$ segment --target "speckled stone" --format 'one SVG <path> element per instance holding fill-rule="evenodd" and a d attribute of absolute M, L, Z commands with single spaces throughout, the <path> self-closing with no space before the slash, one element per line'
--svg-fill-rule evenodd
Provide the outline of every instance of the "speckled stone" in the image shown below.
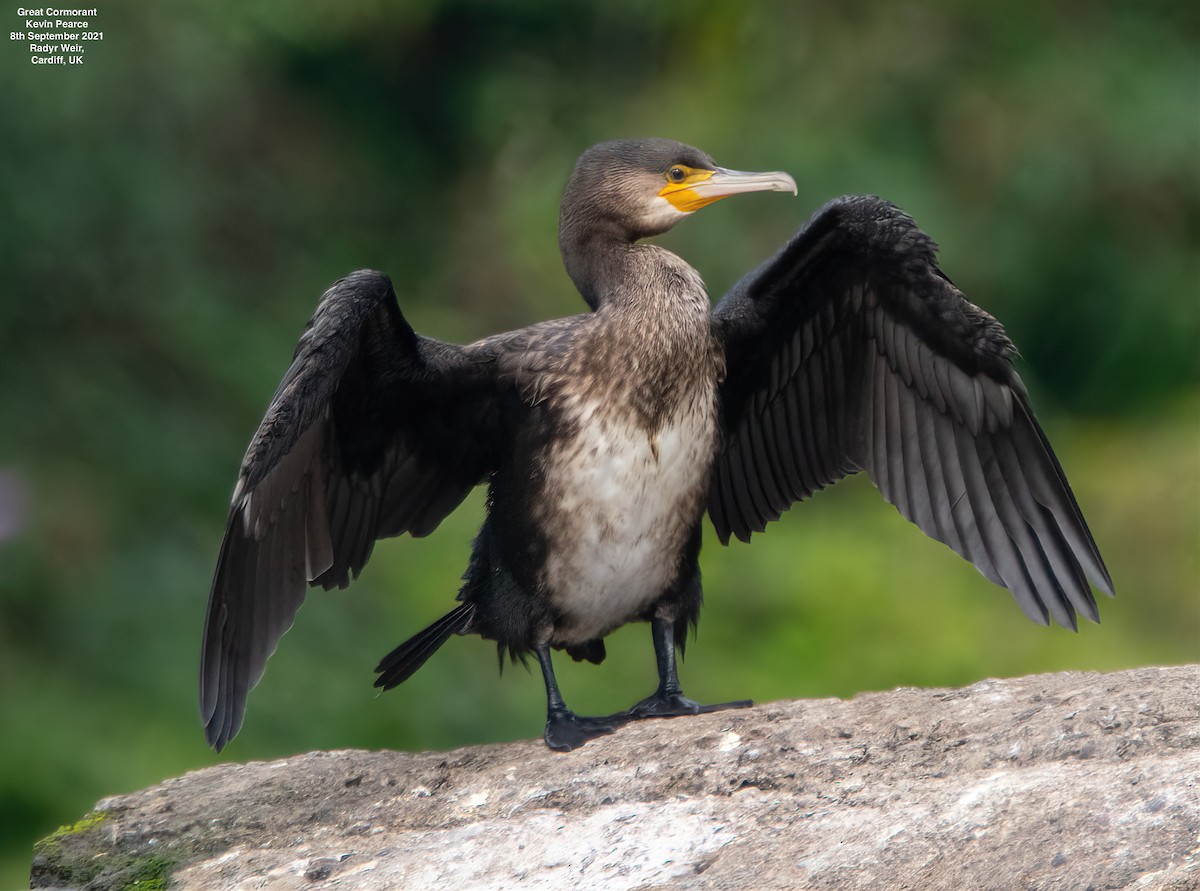
<path fill-rule="evenodd" d="M 507 889 L 776 889 L 1169 889 L 1200 888 L 1200 665 L 1100 673 L 1067 673 L 982 682 L 957 690 L 902 689 L 841 700 L 790 701 L 696 717 L 640 722 L 568 754 L 551 753 L 540 740 L 433 753 L 317 752 L 276 762 L 220 765 L 97 804 L 107 819 L 40 852 L 31 877 L 37 887 L 121 888 L 130 880 L 118 867 L 80 883 L 79 863 L 138 863 L 155 855 L 170 863 L 171 889 Z"/>

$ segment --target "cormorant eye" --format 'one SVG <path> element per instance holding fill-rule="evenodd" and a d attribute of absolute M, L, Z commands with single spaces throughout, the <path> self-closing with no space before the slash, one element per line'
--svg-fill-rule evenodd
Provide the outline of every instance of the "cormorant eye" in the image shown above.
<path fill-rule="evenodd" d="M 673 183 L 681 183 L 687 178 L 687 172 L 685 168 L 676 164 L 670 168 L 667 173 L 668 180 Z"/>

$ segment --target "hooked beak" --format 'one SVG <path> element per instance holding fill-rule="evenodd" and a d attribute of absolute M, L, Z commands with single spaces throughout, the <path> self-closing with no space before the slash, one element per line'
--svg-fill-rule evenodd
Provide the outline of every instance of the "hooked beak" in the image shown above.
<path fill-rule="evenodd" d="M 690 213 L 725 197 L 738 194 L 762 191 L 786 191 L 797 195 L 797 185 L 789 174 L 780 171 L 762 172 L 746 172 L 717 168 L 713 170 L 696 170 L 682 182 L 669 184 L 658 193 L 681 212 Z"/>

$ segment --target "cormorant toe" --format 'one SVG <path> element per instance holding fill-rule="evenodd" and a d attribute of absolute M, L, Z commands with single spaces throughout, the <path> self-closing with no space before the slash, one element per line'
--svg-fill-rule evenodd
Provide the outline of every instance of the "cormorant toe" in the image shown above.
<path fill-rule="evenodd" d="M 591 717 L 577 716 L 568 709 L 550 711 L 545 727 L 544 736 L 546 744 L 553 750 L 566 752 L 580 747 L 590 740 L 600 736 L 613 733 L 625 722 L 624 713 L 608 717 Z"/>
<path fill-rule="evenodd" d="M 698 703 L 679 693 L 664 694 L 656 693 L 613 718 L 621 718 L 625 721 L 653 718 L 663 718 L 708 713 L 725 710 L 750 707 L 754 703 L 750 700 L 741 700 L 708 705 Z"/>

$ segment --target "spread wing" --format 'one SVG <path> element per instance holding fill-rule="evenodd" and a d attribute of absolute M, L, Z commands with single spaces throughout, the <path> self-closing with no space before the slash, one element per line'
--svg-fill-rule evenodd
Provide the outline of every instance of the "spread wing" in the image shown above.
<path fill-rule="evenodd" d="M 990 580 L 1009 589 L 1026 615 L 1044 625 L 1050 617 L 1074 629 L 1076 610 L 1095 622 L 1099 616 L 1088 581 L 1111 596 L 1112 582 L 1059 463 L 1032 412 L 1026 392 L 1010 361 L 1015 349 L 997 320 L 968 301 L 935 264 L 935 245 L 906 214 L 879 198 L 847 197 L 828 203 L 777 255 L 737 284 L 714 310 L 714 330 L 725 346 L 728 371 L 721 388 L 724 439 L 712 480 L 709 513 L 720 539 L 747 539 L 797 501 L 852 472 L 865 471 L 890 503 L 931 537 L 948 545 Z"/>
<path fill-rule="evenodd" d="M 343 588 L 364 567 L 376 539 L 408 532 L 417 537 L 430 533 L 499 462 L 506 442 L 504 398 L 494 374 L 495 350 L 482 352 L 418 337 L 400 313 L 390 281 L 380 273 L 361 270 L 337 282 L 323 296 L 242 463 L 210 594 L 201 655 L 200 704 L 208 742 L 219 750 L 241 729 L 247 693 L 260 680 L 266 661 L 293 620 L 309 584 Z"/>

